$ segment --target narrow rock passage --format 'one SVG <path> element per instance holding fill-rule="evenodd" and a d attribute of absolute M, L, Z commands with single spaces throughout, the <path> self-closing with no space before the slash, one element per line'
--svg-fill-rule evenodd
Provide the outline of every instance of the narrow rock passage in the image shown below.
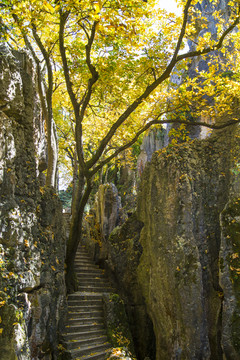
<path fill-rule="evenodd" d="M 64 338 L 68 353 L 71 354 L 71 359 L 81 359 L 104 360 L 106 356 L 106 352 L 112 347 L 108 342 L 104 325 L 102 295 L 107 292 L 114 292 L 113 288 L 110 285 L 104 273 L 90 258 L 85 248 L 81 246 L 76 256 L 75 267 L 80 286 L 78 291 L 68 296 L 68 318 Z"/>

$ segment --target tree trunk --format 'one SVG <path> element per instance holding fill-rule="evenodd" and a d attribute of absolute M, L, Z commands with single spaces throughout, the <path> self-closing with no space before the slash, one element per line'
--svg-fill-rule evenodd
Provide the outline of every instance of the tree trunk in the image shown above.
<path fill-rule="evenodd" d="M 85 204 L 86 206 L 92 188 L 90 179 L 85 180 L 83 174 L 82 176 L 80 171 L 77 188 L 75 194 L 75 198 L 73 199 L 72 214 L 72 218 L 69 237 L 67 245 L 66 260 L 67 269 L 66 270 L 66 280 L 67 292 L 70 293 L 77 291 L 78 286 L 74 268 L 74 262 L 78 246 L 81 241 L 82 237 L 82 228 L 84 212 Z"/>
<path fill-rule="evenodd" d="M 77 192 L 78 176 L 78 165 L 77 152 L 75 147 L 72 161 L 73 175 L 72 192 L 72 197 L 71 212 L 73 212 L 73 203 Z"/>
<path fill-rule="evenodd" d="M 46 185 L 49 186 L 56 187 L 56 181 L 57 165 L 58 157 L 57 142 L 57 138 L 55 124 L 53 119 L 47 119 L 47 137 L 48 157 L 48 163 L 47 172 Z"/>

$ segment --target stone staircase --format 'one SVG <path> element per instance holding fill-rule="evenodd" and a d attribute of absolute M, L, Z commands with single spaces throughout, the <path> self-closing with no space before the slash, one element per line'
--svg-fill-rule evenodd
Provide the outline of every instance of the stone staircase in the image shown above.
<path fill-rule="evenodd" d="M 79 283 L 79 291 L 69 295 L 68 298 L 68 317 L 65 329 L 65 334 L 63 334 L 64 343 L 66 347 L 68 358 L 83 360 L 87 359 L 96 360 L 105 360 L 107 351 L 112 348 L 107 339 L 103 318 L 103 309 L 102 294 L 108 292 L 114 292 L 114 289 L 110 285 L 104 273 L 104 270 L 99 269 L 90 258 L 86 251 L 85 247 L 81 246 L 76 256 L 75 263 L 75 268 Z"/>

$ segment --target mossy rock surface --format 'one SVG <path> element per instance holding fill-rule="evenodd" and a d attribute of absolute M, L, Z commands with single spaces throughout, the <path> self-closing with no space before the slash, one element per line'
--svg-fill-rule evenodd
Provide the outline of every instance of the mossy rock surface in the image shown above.
<path fill-rule="evenodd" d="M 125 348 L 133 354 L 134 354 L 134 347 L 131 333 L 129 327 L 128 321 L 123 300 L 119 296 L 118 294 L 104 294 L 103 298 L 104 308 L 104 320 L 107 330 L 108 337 L 113 347 L 118 348 Z"/>
<path fill-rule="evenodd" d="M 227 345 L 224 335 L 223 342 L 225 345 L 227 354 L 231 355 L 233 359 L 240 357 L 240 278 L 240 198 L 233 198 L 227 205 L 221 215 L 222 225 L 222 247 L 220 263 L 221 271 L 221 281 L 223 288 L 223 302 L 227 315 L 223 314 L 223 328 L 228 330 L 231 335 L 229 338 L 231 343 Z"/>
<path fill-rule="evenodd" d="M 237 167 L 236 160 L 239 156 L 239 137 L 236 127 L 223 132 L 218 132 L 204 140 L 195 140 L 191 142 L 166 148 L 154 154 L 151 161 L 144 171 L 138 197 L 137 217 L 144 225 L 141 231 L 140 242 L 143 250 L 137 270 L 138 277 L 147 305 L 147 309 L 153 322 L 157 343 L 156 360 L 175 358 L 184 359 L 212 358 L 221 359 L 222 347 L 227 356 L 227 348 L 233 348 L 232 343 L 236 343 L 239 326 L 238 317 L 238 278 L 229 280 L 228 286 L 219 281 L 220 265 L 225 265 L 231 253 L 230 249 L 223 249 L 221 215 L 225 207 L 234 196 L 235 189 L 239 189 L 239 177 L 235 174 Z M 236 203 L 235 220 L 232 227 L 234 241 L 239 242 L 239 231 L 237 223 L 238 206 Z M 225 305 L 229 306 L 231 296 L 235 304 L 232 313 Z M 230 265 L 238 270 L 238 260 L 236 256 Z M 228 321 L 229 315 L 236 320 L 232 325 Z M 221 252 L 224 252 L 224 260 L 221 262 Z"/>

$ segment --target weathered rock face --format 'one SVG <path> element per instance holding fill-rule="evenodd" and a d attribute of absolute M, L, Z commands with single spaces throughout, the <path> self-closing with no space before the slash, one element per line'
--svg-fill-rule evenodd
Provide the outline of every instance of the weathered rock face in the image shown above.
<path fill-rule="evenodd" d="M 147 162 L 151 160 L 152 156 L 155 151 L 159 150 L 168 145 L 168 140 L 167 131 L 164 129 L 152 128 L 144 138 L 141 147 L 141 152 L 138 158 L 137 163 L 137 168 L 138 176 L 141 176 Z"/>
<path fill-rule="evenodd" d="M 105 266 L 108 273 L 113 279 L 118 290 L 125 303 L 130 327 L 134 342 L 136 354 L 138 359 L 141 360 L 148 356 L 151 359 L 155 359 L 155 338 L 152 323 L 147 312 L 146 305 L 140 284 L 137 277 L 137 271 L 142 253 L 143 249 L 139 241 L 141 230 L 143 226 L 143 223 L 137 219 L 135 212 L 122 226 L 114 229 L 108 240 L 108 258 Z"/>
<path fill-rule="evenodd" d="M 240 252 L 240 216 L 239 218 L 240 210 L 240 200 L 238 196 L 228 202 L 221 215 L 221 224 L 222 234 L 220 265 L 221 272 L 220 273 L 220 283 L 224 291 L 223 293 L 224 297 L 223 305 L 222 324 L 222 344 L 224 353 L 227 359 L 238 359 L 240 355 L 240 341 L 239 337 L 240 325 L 240 264 L 239 256 Z"/>
<path fill-rule="evenodd" d="M 56 358 L 56 349 L 58 342 L 58 330 L 62 327 L 63 313 L 63 307 L 65 299 L 64 268 L 65 241 L 62 224 L 61 207 L 60 202 L 53 190 L 38 186 L 42 170 L 46 169 L 45 142 L 44 129 L 37 92 L 35 88 L 35 73 L 30 59 L 23 53 L 13 52 L 1 45 L 0 50 L 0 220 L 0 291 L 0 347 L 2 360 L 17 359 L 31 360 Z"/>
<path fill-rule="evenodd" d="M 97 263 L 102 263 L 108 257 L 107 250 L 107 240 L 110 234 L 116 226 L 118 226 L 121 221 L 121 200 L 118 194 L 117 188 L 113 183 L 108 184 L 100 185 L 99 189 L 96 195 L 95 203 L 94 207 L 91 212 L 87 219 L 86 224 L 87 233 L 86 240 L 86 244 L 92 257 L 94 258 Z"/>
<path fill-rule="evenodd" d="M 147 305 L 148 312 L 153 322 L 156 339 L 156 359 L 236 359 L 240 358 L 239 337 L 240 322 L 239 311 L 239 219 L 239 200 L 235 199 L 238 189 L 238 170 L 234 158 L 239 156 L 239 140 L 234 128 L 211 136 L 208 140 L 197 141 L 165 149 L 154 154 L 150 164 L 144 173 L 138 204 L 138 217 L 144 224 L 140 239 L 143 250 L 138 268 L 138 281 L 140 282 Z"/>
<path fill-rule="evenodd" d="M 131 333 L 129 328 L 128 319 L 125 310 L 124 302 L 119 296 L 118 294 L 107 294 L 107 293 L 103 295 L 104 324 L 107 330 L 108 339 L 109 339 L 113 347 L 113 351 L 120 347 L 127 349 L 131 353 L 131 357 L 134 357 L 134 347 Z"/>
<path fill-rule="evenodd" d="M 97 221 L 100 225 L 101 237 L 106 240 L 114 228 L 118 225 L 120 216 L 119 214 L 121 206 L 121 201 L 118 196 L 118 192 L 114 184 L 108 184 L 104 185 L 100 185 L 96 198 L 96 217 Z"/>
<path fill-rule="evenodd" d="M 142 251 L 142 248 L 139 242 L 140 232 L 143 225 L 134 214 L 121 226 L 121 215 L 120 201 L 116 187 L 112 184 L 106 184 L 100 186 L 96 199 L 95 209 L 91 211 L 86 220 L 87 235 L 84 240 L 87 247 L 93 259 L 105 269 L 119 293 L 125 304 L 130 328 L 133 338 L 136 353 L 139 360 L 143 360 L 148 355 L 154 360 L 155 341 L 152 324 L 146 310 L 146 306 L 137 277 L 137 268 Z M 125 333 L 123 336 L 128 338 Z"/>

